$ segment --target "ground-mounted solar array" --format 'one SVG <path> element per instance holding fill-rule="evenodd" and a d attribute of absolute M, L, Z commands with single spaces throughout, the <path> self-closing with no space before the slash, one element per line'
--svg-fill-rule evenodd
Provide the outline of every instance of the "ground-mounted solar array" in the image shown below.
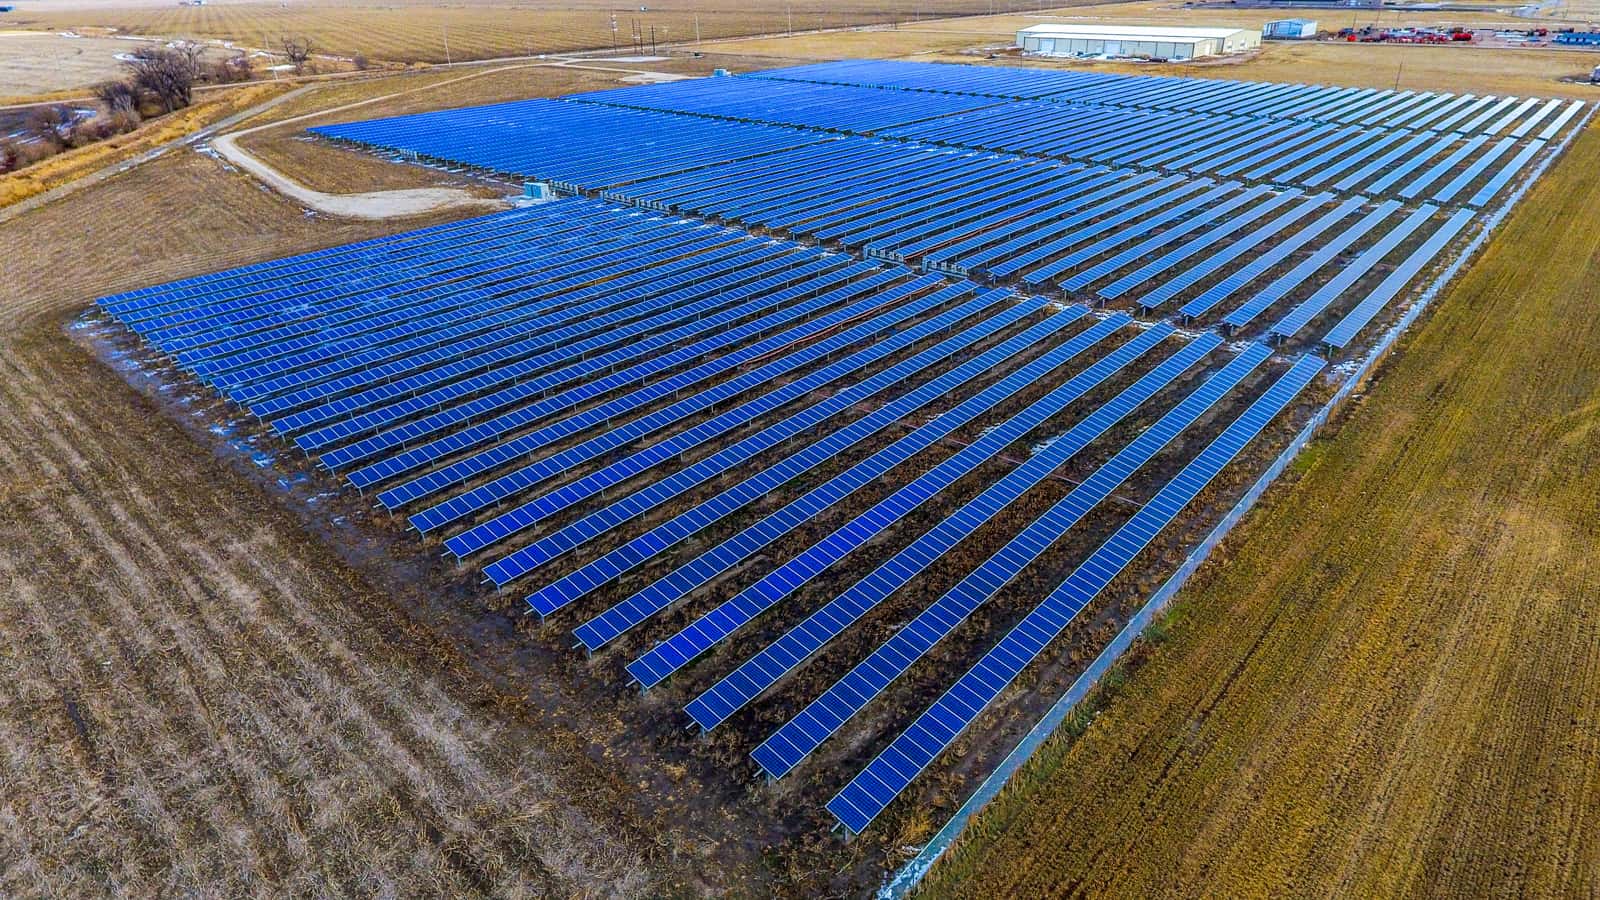
<path fill-rule="evenodd" d="M 612 90 L 541 102 L 540 111 L 494 107 L 407 117 L 316 129 L 327 136 L 530 178 L 654 210 L 686 214 L 945 274 L 1098 302 L 1121 301 L 1155 315 L 1180 314 L 1189 323 L 1342 348 L 1383 310 L 1365 275 L 1397 267 L 1419 272 L 1510 188 L 1586 115 L 1583 102 L 1019 69 L 867 61 Z M 520 127 L 500 124 L 519 115 L 578 126 L 570 154 L 559 143 L 540 144 L 540 160 L 509 166 L 501 149 L 456 151 L 439 132 L 478 134 L 456 142 L 494 144 Z M 635 132 L 641 115 L 659 124 L 636 158 L 604 153 L 604 135 Z M 685 159 L 674 135 L 679 129 L 705 133 Z"/>
<path fill-rule="evenodd" d="M 807 67 L 320 128 L 323 134 L 440 161 L 553 181 L 579 196 L 101 299 L 100 308 L 177 366 L 258 418 L 267 428 L 602 661 L 616 680 L 666 692 L 703 731 L 736 731 L 755 767 L 776 780 L 797 772 L 823 787 L 829 813 L 859 833 L 1006 696 L 1008 687 L 1082 633 L 1114 583 L 1156 565 L 1161 547 L 1207 525 L 1223 472 L 1250 469 L 1281 448 L 1328 385 L 1328 364 L 1364 342 L 1469 237 L 1477 220 L 1576 122 L 1581 104 L 1067 72 L 862 62 Z"/>

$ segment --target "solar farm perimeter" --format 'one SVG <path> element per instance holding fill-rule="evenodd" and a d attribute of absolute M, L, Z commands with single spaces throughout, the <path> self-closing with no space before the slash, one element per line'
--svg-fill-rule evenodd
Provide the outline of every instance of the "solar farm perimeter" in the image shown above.
<path fill-rule="evenodd" d="M 793 832 L 832 822 L 854 835 L 889 831 L 959 802 L 1183 555 L 1264 469 L 1381 335 L 1553 158 L 1592 112 L 1582 101 L 856 60 L 323 127 L 317 133 L 399 159 L 554 183 L 566 196 L 552 202 L 103 298 L 98 306 L 179 371 L 237 404 L 320 469 L 361 492 L 530 616 L 527 639 L 592 655 L 586 678 L 646 689 L 634 738 L 649 748 L 677 741 L 661 722 L 687 723 L 710 737 L 690 747 L 733 784 L 760 774 L 776 784 L 756 800 Z"/>

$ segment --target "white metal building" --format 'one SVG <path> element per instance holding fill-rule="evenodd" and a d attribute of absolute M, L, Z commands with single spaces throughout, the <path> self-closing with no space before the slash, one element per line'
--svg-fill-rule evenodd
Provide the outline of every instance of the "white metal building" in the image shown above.
<path fill-rule="evenodd" d="M 1307 19 L 1297 18 L 1293 19 L 1271 21 L 1266 23 L 1263 30 L 1263 37 L 1281 39 L 1306 39 L 1315 37 L 1317 30 L 1317 21 Z"/>
<path fill-rule="evenodd" d="M 1244 29 L 1209 27 L 1088 25 L 1076 24 L 1039 24 L 1022 29 L 1017 32 L 1017 43 L 1025 53 L 1058 57 L 1091 56 L 1152 57 L 1178 60 L 1237 53 L 1260 47 L 1260 32 Z"/>

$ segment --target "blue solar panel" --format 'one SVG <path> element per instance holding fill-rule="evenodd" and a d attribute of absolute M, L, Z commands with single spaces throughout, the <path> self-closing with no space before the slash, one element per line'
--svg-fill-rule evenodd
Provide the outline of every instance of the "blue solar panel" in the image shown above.
<path fill-rule="evenodd" d="M 705 583 L 940 441 L 1019 392 L 1039 383 L 1042 379 L 1121 327 L 1127 320 L 1117 319 L 1099 324 L 1061 344 L 875 454 L 755 523 L 577 628 L 577 637 L 590 650 L 597 649 L 674 603 Z M 1064 310 L 1059 317 L 1073 322 L 1086 314 L 1081 306 Z"/>
<path fill-rule="evenodd" d="M 549 615 L 686 538 L 702 530 L 871 435 L 899 421 L 938 398 L 959 390 L 971 380 L 984 375 L 1081 316 L 1076 311 L 1061 313 L 1014 336 L 756 474 L 712 498 L 608 552 L 528 596 L 528 604 L 543 617 Z M 1019 303 L 979 327 L 1003 324 L 1044 309 L 1045 300 L 1037 298 Z"/>
<path fill-rule="evenodd" d="M 1368 235 L 1377 225 L 1401 208 L 1399 201 L 1385 201 L 1376 208 L 1283 275 L 1266 286 L 1249 300 L 1229 313 L 1223 320 L 1229 326 L 1242 327 L 1283 298 L 1318 271 L 1330 263 L 1347 248 Z"/>
<path fill-rule="evenodd" d="M 1440 203 L 1449 202 L 1469 184 L 1477 179 L 1491 165 L 1514 146 L 1516 141 L 1510 138 L 1503 138 L 1487 149 L 1433 195 L 1433 201 Z"/>
<path fill-rule="evenodd" d="M 1483 208 L 1545 147 L 1545 141 L 1536 139 L 1529 142 L 1510 160 L 1497 171 L 1467 202 L 1470 207 Z"/>
<path fill-rule="evenodd" d="M 1105 286 L 1096 290 L 1096 294 L 1103 299 L 1115 299 L 1219 242 L 1233 236 L 1256 220 L 1301 196 L 1298 190 L 1288 190 L 1271 196 L 1263 202 L 1250 207 L 1238 215 L 1227 218 L 1217 225 Z M 1142 252 L 1127 262 L 1138 261 L 1146 253 L 1158 249 L 1162 244 L 1141 244 Z M 1223 213 L 1199 224 L 1203 225 L 1227 215 Z M 1108 275 L 1127 265 L 1124 263 L 1107 271 Z M 1190 223 L 1184 223 L 1186 234 Z"/>
<path fill-rule="evenodd" d="M 762 292 L 790 284 L 803 273 L 835 267 L 844 261 L 837 258 L 818 266 L 819 253 L 773 244 L 754 252 L 739 253 L 725 265 L 715 265 L 680 288 L 646 293 L 637 304 L 561 329 L 560 346 L 552 349 L 548 335 L 507 341 L 515 335 L 496 333 L 432 351 L 393 369 L 381 367 L 259 404 L 252 410 L 263 416 L 278 415 L 320 399 L 320 404 L 273 420 L 277 433 L 288 435 L 340 421 L 347 435 L 376 430 L 399 420 L 435 410 L 457 399 L 523 379 L 575 358 L 583 360 L 572 365 L 589 373 L 600 373 L 622 361 L 635 358 L 763 310 Z M 653 313 L 630 321 L 634 314 Z"/>
<path fill-rule="evenodd" d="M 1324 312 L 1342 293 L 1368 274 L 1386 257 L 1436 212 L 1438 208 L 1425 204 L 1399 223 L 1353 261 L 1324 283 L 1309 297 L 1299 304 L 1271 327 L 1271 333 L 1283 337 L 1292 336 Z"/>
<path fill-rule="evenodd" d="M 780 376 L 821 361 L 841 349 L 878 337 L 898 325 L 973 292 L 972 285 L 956 285 L 928 294 L 870 320 L 724 382 L 466 492 L 410 517 L 412 526 L 425 533 L 530 489 L 582 462 L 625 445 L 701 411 L 772 382 Z M 880 359 L 907 343 L 908 335 L 926 330 L 924 322 L 766 393 L 599 470 L 539 496 L 445 540 L 445 546 L 460 559 L 487 548 L 649 467 L 752 421 Z M 940 283 L 924 279 L 894 290 L 908 294 Z M 507 571 L 513 566 L 494 564 L 494 571 Z M 746 361 L 756 361 L 746 350 Z"/>
<path fill-rule="evenodd" d="M 350 473 L 350 482 L 364 488 L 456 453 L 471 449 L 547 416 L 570 410 L 578 403 L 629 385 L 697 358 L 674 353 L 579 385 L 547 397 L 543 393 L 567 381 L 568 370 L 526 381 L 443 409 L 322 455 L 321 464 L 335 470 L 387 453 L 402 451 Z M 825 261 L 803 273 L 803 280 L 765 298 L 777 304 L 776 310 L 751 323 L 732 328 L 727 334 L 693 345 L 699 354 L 726 349 L 742 340 L 797 320 L 806 322 L 781 334 L 791 342 L 881 305 L 874 295 L 807 322 L 806 317 L 899 280 L 903 274 L 863 263 L 837 268 Z M 676 377 L 667 385 L 659 378 L 640 390 L 665 388 L 672 392 L 710 375 L 737 366 L 745 357 L 727 353 Z M 785 345 L 762 343 L 768 351 Z M 431 437 L 428 443 L 412 447 L 416 441 Z"/>
<path fill-rule="evenodd" d="M 499 585 L 524 574 L 687 491 L 850 410 L 853 406 L 901 384 L 976 342 L 989 337 L 1038 308 L 1016 304 L 951 338 L 849 386 L 702 460 L 696 462 L 558 530 L 486 567 L 486 574 Z M 836 456 L 837 452 L 896 420 L 880 409 L 839 428 L 827 437 L 784 459 L 803 470 Z M 994 290 L 964 306 L 945 312 L 882 343 L 888 347 L 903 346 L 948 328 L 1009 294 Z M 919 387 L 905 403 L 917 406 L 933 397 Z M 886 404 L 884 409 L 900 409 L 906 405 L 897 400 Z M 654 539 L 648 543 L 656 549 L 663 549 Z"/>
<path fill-rule="evenodd" d="M 976 664 L 828 803 L 828 810 L 853 834 L 861 831 L 986 708 L 1015 677 L 1103 590 L 1196 495 L 1316 377 L 1325 364 L 1313 357 L 1302 358 L 1161 490 Z"/>
<path fill-rule="evenodd" d="M 750 347 L 707 359 L 707 354 L 901 280 L 901 274 L 855 268 L 836 269 L 833 260 L 804 267 L 790 275 L 726 293 L 715 302 L 759 293 L 758 300 L 725 312 L 711 312 L 691 324 L 655 334 L 612 352 L 583 357 L 583 361 L 531 379 L 545 361 L 510 368 L 511 386 L 401 427 L 404 437 L 415 438 L 433 420 L 461 423 L 464 409 L 475 417 L 537 397 L 539 401 L 351 473 L 351 483 L 363 488 L 421 464 L 482 445 L 514 428 L 555 413 L 568 412 L 577 404 L 617 389 L 638 386 L 650 376 L 704 359 L 699 366 L 650 383 L 533 435 L 525 435 L 456 461 L 449 466 L 379 495 L 380 502 L 392 510 L 602 421 L 608 421 L 660 397 L 743 365 Z M 478 394 L 508 380 L 497 370 L 443 392 L 423 395 L 376 414 L 390 421 L 441 408 L 447 401 Z M 710 329 L 717 329 L 712 336 L 652 357 L 648 354 Z M 336 426 L 347 436 L 369 428 L 369 415 Z M 792 341 L 817 332 L 819 326 L 812 321 L 784 332 Z M 875 296 L 879 305 L 904 295 L 913 286 L 906 284 Z M 575 348 L 588 354 L 612 342 L 606 340 Z M 642 355 L 647 359 L 620 371 L 615 366 Z M 801 277 L 800 284 L 769 293 L 764 292 Z M 764 349 L 783 347 L 770 338 L 755 345 Z M 548 392 L 575 381 L 580 384 L 552 396 Z M 392 444 L 391 431 L 372 440 Z M 813 298 L 800 303 L 793 302 L 807 293 Z M 753 314 L 759 317 L 741 324 L 737 321 Z M 843 286 L 823 291 L 842 280 Z"/>
<path fill-rule="evenodd" d="M 1295 223 L 1323 206 L 1333 198 L 1325 193 L 1304 200 L 1282 215 L 1208 256 L 1199 263 L 1163 283 L 1141 297 L 1139 301 L 1142 308 L 1150 309 L 1161 306 L 1173 297 L 1256 249 L 1264 242 L 1280 234 Z M 1191 308 L 1200 311 L 1200 299 L 1185 307 L 1185 315 Z M 1360 201 L 1352 201 L 1351 208 L 1358 208 Z"/>
<path fill-rule="evenodd" d="M 1064 433 L 874 570 L 695 699 L 685 708 L 702 728 L 710 730 L 783 677 L 893 593 L 917 579 L 926 568 L 971 535 L 1185 371 L 1222 343 L 1217 335 L 1204 335 L 1175 353 L 1106 404 Z M 1156 344 L 1174 333 L 1170 325 L 1144 333 L 1138 340 Z"/>
<path fill-rule="evenodd" d="M 1159 452 L 1190 427 L 1271 356 L 1267 347 L 1257 344 L 1246 349 L 1112 457 L 904 627 L 899 630 L 751 754 L 771 777 L 782 777 L 992 597 L 1013 580 Z M 1175 367 L 1165 372 L 1156 387 L 1164 385 L 1222 343 L 1214 336 L 1198 353 L 1174 360 Z M 1009 496 L 1001 481 L 985 493 L 1002 492 L 997 500 Z"/>
<path fill-rule="evenodd" d="M 748 622 L 795 591 L 811 579 L 889 527 L 1057 413 L 1130 362 L 1135 354 L 1131 352 L 1106 357 L 926 472 L 721 605 L 628 664 L 628 672 L 646 688 L 655 685 Z M 1107 320 L 1105 324 L 1114 328 L 1128 321 L 1125 317 Z"/>
<path fill-rule="evenodd" d="M 1336 348 L 1342 348 L 1350 343 L 1356 336 L 1399 291 L 1426 266 L 1434 260 L 1438 254 L 1476 215 L 1472 209 L 1458 210 L 1385 278 L 1383 282 L 1346 315 L 1322 340 L 1324 344 Z"/>

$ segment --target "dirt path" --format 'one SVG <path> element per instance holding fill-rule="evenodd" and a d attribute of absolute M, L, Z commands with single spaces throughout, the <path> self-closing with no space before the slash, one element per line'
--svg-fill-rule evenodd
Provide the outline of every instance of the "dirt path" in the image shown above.
<path fill-rule="evenodd" d="M 467 190 L 458 188 L 421 188 L 340 194 L 317 191 L 300 184 L 247 151 L 237 142 L 252 133 L 327 116 L 472 79 L 521 68 L 574 68 L 625 73 L 648 78 L 676 78 L 681 76 L 636 69 L 588 65 L 589 60 L 563 58 L 549 61 L 485 68 L 458 77 L 318 111 L 223 135 L 212 140 L 210 145 L 225 159 L 296 202 L 322 213 L 350 218 L 381 219 L 404 217 L 456 209 L 470 209 L 483 212 L 507 206 L 504 201 L 477 197 Z"/>

